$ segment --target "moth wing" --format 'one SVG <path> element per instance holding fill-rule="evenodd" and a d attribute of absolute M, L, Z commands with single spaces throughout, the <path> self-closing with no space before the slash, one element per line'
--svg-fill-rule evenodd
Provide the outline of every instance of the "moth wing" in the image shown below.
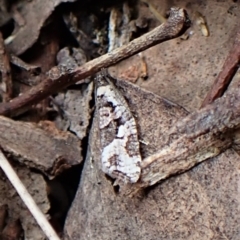
<path fill-rule="evenodd" d="M 102 153 L 101 155 L 102 169 L 105 173 L 112 177 L 123 181 L 133 183 L 137 182 L 141 173 L 140 162 L 141 164 L 141 156 L 139 150 L 139 143 L 137 133 L 137 128 L 135 120 L 124 98 L 118 91 L 107 77 L 100 73 L 97 77 L 96 98 L 98 114 Z"/>

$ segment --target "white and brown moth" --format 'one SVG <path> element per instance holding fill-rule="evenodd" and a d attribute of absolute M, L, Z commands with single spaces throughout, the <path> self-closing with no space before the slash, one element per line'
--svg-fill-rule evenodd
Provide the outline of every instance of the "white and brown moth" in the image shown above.
<path fill-rule="evenodd" d="M 106 71 L 103 71 L 97 75 L 96 80 L 96 91 L 95 89 L 96 106 L 98 113 L 98 117 L 100 133 L 102 171 L 114 179 L 120 180 L 126 183 L 134 183 L 138 181 L 141 173 L 140 162 L 141 164 L 141 156 L 139 150 L 139 144 L 135 119 L 134 119 L 126 101 L 119 91 L 116 88 L 111 81 L 110 76 L 107 75 Z"/>

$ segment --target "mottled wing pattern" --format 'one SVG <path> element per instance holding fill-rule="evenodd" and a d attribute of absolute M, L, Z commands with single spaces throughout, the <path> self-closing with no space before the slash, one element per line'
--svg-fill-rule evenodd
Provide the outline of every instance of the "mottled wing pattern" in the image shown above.
<path fill-rule="evenodd" d="M 127 183 L 134 183 L 138 181 L 141 171 L 140 165 L 141 157 L 139 150 L 139 143 L 137 133 L 137 129 L 135 120 L 131 113 L 126 101 L 124 98 L 115 87 L 106 73 L 101 72 L 97 75 L 96 82 L 96 108 L 97 106 L 101 142 L 102 154 L 101 153 L 102 168 L 103 172 L 115 179 L 121 180 Z"/>

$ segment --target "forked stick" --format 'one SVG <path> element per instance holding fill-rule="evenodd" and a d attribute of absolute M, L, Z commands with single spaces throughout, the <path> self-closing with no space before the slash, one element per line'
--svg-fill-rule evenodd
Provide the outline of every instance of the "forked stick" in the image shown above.
<path fill-rule="evenodd" d="M 16 116 L 26 111 L 34 104 L 35 104 L 54 93 L 58 92 L 66 87 L 82 80 L 82 84 L 85 78 L 93 75 L 102 69 L 113 65 L 131 56 L 155 45 L 177 37 L 184 32 L 189 25 L 189 23 L 186 12 L 182 9 L 178 8 L 172 8 L 170 12 L 170 16 L 167 21 L 148 33 L 115 50 L 100 57 L 90 61 L 83 65 L 74 69 L 62 69 L 58 67 L 52 68 L 48 76 L 45 80 L 35 87 L 34 87 L 27 92 L 13 99 L 9 102 L 0 104 L 0 115 L 11 116 Z"/>

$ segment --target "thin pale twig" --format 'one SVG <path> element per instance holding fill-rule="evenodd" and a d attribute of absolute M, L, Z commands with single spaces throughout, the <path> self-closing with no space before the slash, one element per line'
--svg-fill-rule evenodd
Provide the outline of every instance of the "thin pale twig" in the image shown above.
<path fill-rule="evenodd" d="M 10 181 L 29 210 L 41 228 L 48 238 L 50 240 L 60 240 L 60 239 L 48 221 L 45 216 L 38 207 L 32 197 L 28 192 L 27 190 L 8 161 L 3 154 L 1 150 L 0 152 L 0 166 Z"/>

